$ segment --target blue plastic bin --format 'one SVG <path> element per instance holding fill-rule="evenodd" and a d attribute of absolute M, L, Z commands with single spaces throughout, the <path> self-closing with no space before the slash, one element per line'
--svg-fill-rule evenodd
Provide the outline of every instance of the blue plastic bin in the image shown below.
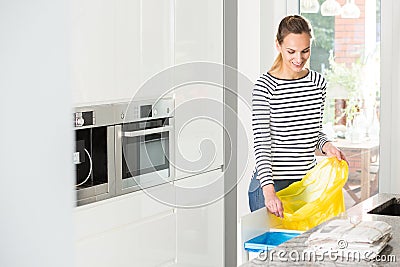
<path fill-rule="evenodd" d="M 300 235 L 300 233 L 288 232 L 267 232 L 263 234 L 249 240 L 244 243 L 244 249 L 250 252 L 255 252 L 268 251 L 285 242 L 299 235 Z"/>

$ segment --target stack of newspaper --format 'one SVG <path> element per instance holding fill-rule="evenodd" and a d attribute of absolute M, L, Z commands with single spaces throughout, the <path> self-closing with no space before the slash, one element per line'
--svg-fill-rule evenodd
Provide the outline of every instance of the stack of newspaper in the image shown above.
<path fill-rule="evenodd" d="M 382 221 L 357 221 L 355 222 L 348 219 L 336 219 L 329 222 L 315 232 L 311 234 L 305 244 L 308 246 L 307 251 L 312 251 L 317 254 L 336 252 L 336 255 L 346 258 L 355 258 L 371 260 L 375 258 L 384 248 L 392 237 L 392 229 L 390 225 Z"/>

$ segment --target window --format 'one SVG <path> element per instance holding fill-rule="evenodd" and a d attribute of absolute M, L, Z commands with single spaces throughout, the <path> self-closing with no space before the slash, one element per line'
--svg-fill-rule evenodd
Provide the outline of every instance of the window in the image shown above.
<path fill-rule="evenodd" d="M 337 146 L 345 152 L 349 162 L 349 178 L 345 187 L 347 194 L 345 194 L 346 206 L 348 207 L 378 192 L 379 152 L 379 116 L 380 94 L 380 8 L 382 0 L 300 0 L 300 11 L 302 15 L 310 20 L 314 30 L 314 39 L 310 64 L 311 68 L 324 74 L 328 82 L 324 118 L 324 130 Z M 338 7 L 341 14 L 325 16 L 327 11 L 333 12 L 333 7 Z M 319 3 L 319 9 L 315 7 L 315 1 Z"/>

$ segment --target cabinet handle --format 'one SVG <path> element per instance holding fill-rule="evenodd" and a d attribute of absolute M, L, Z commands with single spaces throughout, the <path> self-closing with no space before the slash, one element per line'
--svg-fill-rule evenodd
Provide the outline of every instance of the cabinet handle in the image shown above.
<path fill-rule="evenodd" d="M 166 127 L 161 127 L 149 129 L 135 131 L 125 132 L 123 131 L 121 135 L 123 136 L 121 137 L 133 137 L 142 136 L 150 134 L 159 133 L 170 131 L 171 131 L 173 127 L 171 126 L 164 126 Z"/>

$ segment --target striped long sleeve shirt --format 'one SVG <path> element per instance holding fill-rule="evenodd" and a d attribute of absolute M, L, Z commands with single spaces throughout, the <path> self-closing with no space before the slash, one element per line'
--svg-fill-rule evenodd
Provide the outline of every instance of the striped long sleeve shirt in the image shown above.
<path fill-rule="evenodd" d="M 322 150 L 323 145 L 328 141 L 326 136 L 322 131 L 322 120 L 326 91 L 326 81 L 322 75 L 310 69 L 307 75 L 298 79 L 288 80 L 276 78 L 268 73 L 262 75 L 257 81 L 253 91 L 252 106 L 253 112 L 252 121 L 257 177 L 260 181 L 262 187 L 268 184 L 273 184 L 274 179 L 301 179 L 316 164 L 315 153 L 316 148 Z"/>

